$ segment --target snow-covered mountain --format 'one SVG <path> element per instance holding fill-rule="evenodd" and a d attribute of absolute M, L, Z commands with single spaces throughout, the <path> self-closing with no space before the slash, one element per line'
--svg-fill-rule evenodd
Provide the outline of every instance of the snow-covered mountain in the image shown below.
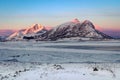
<path fill-rule="evenodd" d="M 25 37 L 34 37 L 35 39 L 35 37 L 44 33 L 49 29 L 51 29 L 46 27 L 45 27 L 39 24 L 34 24 L 33 26 L 29 27 L 26 29 L 22 29 L 18 31 L 17 31 L 11 35 L 6 39 L 11 40 L 21 40 Z"/>
<path fill-rule="evenodd" d="M 81 22 L 77 19 L 74 19 L 74 20 L 64 23 L 53 28 L 47 27 L 41 26 L 43 25 L 36 24 L 26 29 L 20 30 L 16 32 L 10 36 L 9 35 L 8 40 L 16 39 L 14 40 L 29 39 L 44 40 L 55 40 L 67 38 L 77 38 L 82 39 L 80 38 L 96 39 L 109 39 L 113 38 L 95 29 L 95 27 L 91 21 L 87 20 L 83 21 L 85 22 Z"/>
<path fill-rule="evenodd" d="M 44 28 L 43 26 L 38 24 L 34 24 L 34 25 L 26 29 L 23 34 L 29 34 L 36 33 L 40 31 Z"/>
<path fill-rule="evenodd" d="M 78 37 L 82 37 L 96 39 L 108 39 L 113 38 L 95 29 L 95 27 L 91 21 L 87 20 L 84 20 L 86 21 L 79 23 L 81 22 L 77 19 L 75 19 L 69 22 L 67 22 L 63 24 L 57 26 L 48 32 L 49 33 L 43 34 L 45 35 L 45 39 L 48 40 L 56 40 L 64 38 Z"/>

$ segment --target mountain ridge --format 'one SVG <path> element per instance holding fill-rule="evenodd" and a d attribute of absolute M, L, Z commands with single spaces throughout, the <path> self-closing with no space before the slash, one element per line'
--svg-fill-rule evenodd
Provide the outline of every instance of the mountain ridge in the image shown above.
<path fill-rule="evenodd" d="M 95 27 L 91 21 L 87 20 L 85 20 L 85 21 L 80 23 L 80 22 L 75 23 L 73 22 L 67 22 L 57 26 L 50 31 L 46 34 L 46 38 L 44 39 L 51 40 L 57 40 L 63 38 L 78 37 L 95 38 L 93 39 L 106 39 L 104 38 L 109 39 L 113 38 L 95 29 Z"/>
<path fill-rule="evenodd" d="M 19 33 L 19 38 L 20 36 L 22 40 L 23 39 L 25 35 L 25 38 L 29 37 L 33 37 L 31 38 L 37 40 L 42 41 L 40 40 L 44 41 L 45 40 L 50 41 L 48 40 L 53 41 L 58 40 L 64 38 L 77 37 L 81 37 L 93 39 L 112 39 L 112 37 L 105 34 L 96 29 L 95 28 L 94 24 L 90 21 L 88 20 L 84 20 L 86 21 L 80 22 L 77 18 L 71 21 L 67 22 L 66 22 L 55 27 L 49 30 L 46 29 L 45 26 L 44 26 L 37 24 L 34 25 L 26 29 L 24 30 L 26 31 L 20 32 Z"/>

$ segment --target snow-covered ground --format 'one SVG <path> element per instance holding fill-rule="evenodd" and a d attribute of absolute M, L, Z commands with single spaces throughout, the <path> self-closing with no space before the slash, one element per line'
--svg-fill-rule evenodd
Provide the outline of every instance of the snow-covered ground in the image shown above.
<path fill-rule="evenodd" d="M 114 40 L 110 41 L 62 41 L 44 42 L 46 41 L 40 42 L 31 41 L 27 42 L 23 41 L 9 42 L 1 42 L 0 45 L 0 80 L 97 80 L 120 80 L 120 41 Z"/>
<path fill-rule="evenodd" d="M 4 62 L 0 63 L 0 80 L 97 80 L 95 79 L 100 80 L 120 80 L 120 64 L 112 63 L 113 64 L 109 63 L 92 64 L 83 63 L 81 64 L 50 64 L 31 63 L 25 63 L 7 62 Z M 94 69 L 96 68 L 97 70 Z"/>

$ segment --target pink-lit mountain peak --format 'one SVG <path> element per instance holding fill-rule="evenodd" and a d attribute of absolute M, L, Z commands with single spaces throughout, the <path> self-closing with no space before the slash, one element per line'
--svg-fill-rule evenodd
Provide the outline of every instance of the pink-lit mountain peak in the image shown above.
<path fill-rule="evenodd" d="M 80 23 L 80 21 L 76 18 L 71 21 L 74 23 Z"/>
<path fill-rule="evenodd" d="M 90 26 L 95 29 L 95 27 L 91 21 L 87 20 L 86 20 L 81 24 L 85 26 Z"/>
<path fill-rule="evenodd" d="M 43 29 L 45 27 L 39 24 L 34 24 L 34 25 L 28 28 L 24 31 L 24 34 L 35 33 Z"/>
<path fill-rule="evenodd" d="M 41 28 L 43 28 L 43 26 L 39 24 L 33 24 L 35 25 L 31 26 L 32 29 L 37 30 Z"/>

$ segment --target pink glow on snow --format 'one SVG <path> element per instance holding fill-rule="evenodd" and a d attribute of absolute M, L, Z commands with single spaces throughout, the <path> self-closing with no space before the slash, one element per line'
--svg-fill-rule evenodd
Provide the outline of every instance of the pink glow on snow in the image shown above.
<path fill-rule="evenodd" d="M 79 23 L 80 22 L 77 18 L 71 21 L 74 23 Z"/>

